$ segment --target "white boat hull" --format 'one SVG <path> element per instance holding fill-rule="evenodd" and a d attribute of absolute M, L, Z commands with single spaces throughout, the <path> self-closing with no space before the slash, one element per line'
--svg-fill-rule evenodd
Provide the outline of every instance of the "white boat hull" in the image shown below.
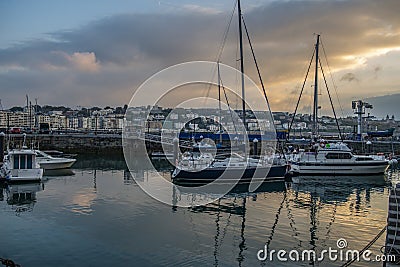
<path fill-rule="evenodd" d="M 38 162 L 41 168 L 45 169 L 43 170 L 48 170 L 65 169 L 69 168 L 74 164 L 76 160 L 74 159 L 63 159 L 57 160 L 53 159 L 48 161 L 47 160 L 39 161 Z"/>
<path fill-rule="evenodd" d="M 326 164 L 320 163 L 322 164 L 314 163 L 315 164 L 309 163 L 305 164 L 299 163 L 292 163 L 292 171 L 296 172 L 301 175 L 366 175 L 383 174 L 389 166 L 385 160 L 380 162 L 374 162 L 370 164 L 357 164 L 359 165 L 353 164 Z"/>
<path fill-rule="evenodd" d="M 42 179 L 43 175 L 43 169 L 12 169 L 9 174 L 5 177 L 7 181 L 16 182 L 21 181 L 19 182 L 35 181 L 39 181 Z"/>

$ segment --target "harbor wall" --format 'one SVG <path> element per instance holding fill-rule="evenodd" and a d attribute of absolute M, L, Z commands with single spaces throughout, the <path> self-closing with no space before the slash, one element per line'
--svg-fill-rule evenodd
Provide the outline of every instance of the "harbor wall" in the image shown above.
<path fill-rule="evenodd" d="M 120 152 L 122 147 L 122 140 L 121 135 L 105 134 L 98 135 L 90 134 L 50 134 L 43 134 L 29 135 L 26 136 L 26 145 L 29 147 L 34 147 L 43 150 L 60 150 L 69 153 L 97 153 L 105 150 L 110 151 Z M 22 146 L 23 140 L 23 135 L 12 135 L 7 138 L 9 147 L 18 147 Z"/>
<path fill-rule="evenodd" d="M 122 139 L 121 135 L 115 134 L 44 134 L 28 135 L 26 136 L 26 145 L 29 147 L 38 147 L 43 150 L 60 150 L 69 153 L 99 153 L 105 150 L 107 151 L 122 152 Z M 400 142 L 382 141 L 374 141 L 369 144 L 359 141 L 345 141 L 353 150 L 357 154 L 368 154 L 384 153 L 388 154 L 394 152 L 395 155 L 400 155 Z M 7 144 L 11 147 L 18 147 L 22 146 L 23 140 L 23 135 L 19 134 L 6 136 L 7 143 L 5 146 L 6 149 Z M 162 147 L 160 143 L 154 142 L 147 142 L 146 145 L 148 153 L 151 153 L 157 151 L 162 151 Z M 253 142 L 250 142 L 251 153 L 253 153 Z M 142 142 L 141 140 L 137 140 L 137 142 Z M 260 150 L 260 144 L 257 149 Z"/>
<path fill-rule="evenodd" d="M 354 153 L 359 154 L 370 154 L 383 153 L 388 154 L 393 153 L 396 155 L 400 155 L 400 142 L 396 141 L 373 141 L 368 144 L 364 141 L 365 142 L 359 141 L 345 141 L 346 144 L 352 149 Z"/>

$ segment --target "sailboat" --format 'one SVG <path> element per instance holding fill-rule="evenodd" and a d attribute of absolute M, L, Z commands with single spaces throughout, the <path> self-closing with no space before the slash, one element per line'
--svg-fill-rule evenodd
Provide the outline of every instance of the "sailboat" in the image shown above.
<path fill-rule="evenodd" d="M 361 155 L 354 155 L 349 147 L 343 141 L 337 119 L 336 115 L 328 88 L 327 89 L 333 112 L 342 142 L 330 143 L 322 139 L 318 140 L 318 111 L 320 107 L 318 105 L 318 66 L 320 66 L 325 80 L 325 78 L 319 58 L 320 35 L 317 35 L 317 39 L 314 52 L 315 58 L 314 96 L 312 121 L 313 125 L 312 130 L 312 137 L 313 141 L 309 151 L 303 151 L 298 154 L 293 154 L 289 156 L 289 160 L 293 172 L 302 175 L 368 175 L 383 174 L 386 170 L 388 166 L 388 161 L 383 158 L 373 157 Z M 302 93 L 302 89 L 291 124 L 289 127 L 289 132 L 295 116 Z M 311 59 L 309 70 L 312 62 Z"/>
<path fill-rule="evenodd" d="M 175 184 L 186 185 L 201 185 L 213 182 L 218 179 L 218 183 L 249 183 L 252 181 L 262 182 L 275 181 L 279 180 L 284 181 L 285 174 L 287 173 L 288 166 L 284 158 L 274 157 L 266 157 L 253 158 L 240 155 L 236 153 L 231 153 L 228 155 L 220 154 L 213 158 L 208 152 L 194 156 L 190 156 L 183 159 L 179 162 L 172 174 L 172 180 Z M 243 123 L 246 128 L 246 112 L 244 72 L 243 49 L 242 22 L 242 17 L 240 0 L 238 0 L 237 5 L 239 24 L 239 39 L 240 61 L 241 78 L 242 100 L 242 117 Z M 184 163 L 191 163 L 189 166 Z M 247 33 L 246 25 L 244 25 Z M 217 66 L 219 71 L 219 64 Z"/>

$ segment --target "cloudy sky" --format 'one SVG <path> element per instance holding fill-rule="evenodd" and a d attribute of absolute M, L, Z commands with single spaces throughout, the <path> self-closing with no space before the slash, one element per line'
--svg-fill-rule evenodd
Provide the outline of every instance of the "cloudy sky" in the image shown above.
<path fill-rule="evenodd" d="M 24 104 L 26 93 L 31 99 L 38 98 L 39 104 L 78 106 L 119 106 L 128 103 L 135 89 L 148 78 L 157 72 L 172 65 L 193 60 L 215 61 L 236 0 L 203 1 L 185 0 L 109 1 L 103 0 L 73 1 L 46 0 L 30 1 L 0 1 L 0 98 L 4 108 Z M 242 0 L 243 15 L 249 30 L 273 111 L 293 110 L 303 82 L 315 41 L 315 33 L 320 33 L 328 61 L 321 59 L 330 90 L 341 115 L 340 105 L 345 115 L 350 112 L 351 100 L 364 99 L 400 93 L 400 17 L 398 13 L 400 6 L 399 0 L 367 0 L 315 1 L 291 0 L 281 1 L 259 0 Z M 225 48 L 221 58 L 224 63 L 235 67 L 237 63 L 237 21 L 235 16 L 228 33 Z M 311 78 L 305 88 L 305 96 L 300 105 L 301 112 L 310 112 L 312 84 Z M 246 73 L 257 82 L 257 76 L 247 44 L 245 44 Z M 321 86 L 321 105 L 328 110 L 326 89 Z"/>

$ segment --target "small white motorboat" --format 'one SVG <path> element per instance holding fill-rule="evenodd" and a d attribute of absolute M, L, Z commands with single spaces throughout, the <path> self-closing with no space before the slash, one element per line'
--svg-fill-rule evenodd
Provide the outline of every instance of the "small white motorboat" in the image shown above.
<path fill-rule="evenodd" d="M 68 158 L 55 157 L 51 156 L 44 152 L 39 150 L 34 150 L 36 154 L 36 158 L 38 163 L 39 163 L 40 167 L 46 170 L 66 169 L 71 167 L 76 161 L 76 159 Z"/>
<path fill-rule="evenodd" d="M 43 176 L 43 169 L 39 165 L 36 159 L 36 154 L 34 150 L 28 149 L 24 146 L 20 149 L 11 149 L 8 153 L 4 158 L 3 164 L 0 170 L 0 177 L 5 178 L 6 181 L 15 182 L 40 181 Z"/>

